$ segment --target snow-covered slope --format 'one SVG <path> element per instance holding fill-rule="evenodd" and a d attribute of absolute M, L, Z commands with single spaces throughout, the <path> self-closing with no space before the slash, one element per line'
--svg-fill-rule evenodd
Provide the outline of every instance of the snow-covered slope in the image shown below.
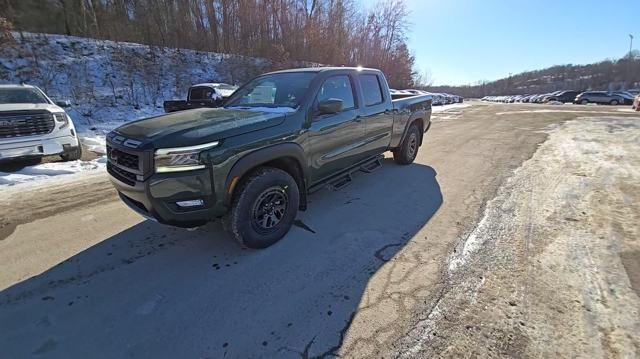
<path fill-rule="evenodd" d="M 14 33 L 16 44 L 0 47 L 0 83 L 26 83 L 39 86 L 52 98 L 70 100 L 73 105 L 68 111 L 85 143 L 91 150 L 99 151 L 103 148 L 104 134 L 123 122 L 163 113 L 162 102 L 169 99 L 185 99 L 189 85 L 204 82 L 224 82 L 238 84 L 263 71 L 267 64 L 266 60 L 190 50 L 153 47 L 138 44 L 99 40 L 67 36 L 24 33 Z"/>

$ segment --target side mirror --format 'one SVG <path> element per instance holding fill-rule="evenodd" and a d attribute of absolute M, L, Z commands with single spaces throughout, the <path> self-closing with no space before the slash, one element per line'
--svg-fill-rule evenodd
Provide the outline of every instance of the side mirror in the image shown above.
<path fill-rule="evenodd" d="M 318 110 L 319 114 L 323 115 L 326 114 L 334 114 L 342 111 L 343 109 L 343 101 L 339 99 L 336 99 L 332 98 L 327 100 L 323 101 L 318 104 Z"/>
<path fill-rule="evenodd" d="M 68 100 L 58 100 L 54 102 L 56 103 L 55 104 L 60 107 L 65 108 L 69 107 L 71 106 L 71 102 Z"/>

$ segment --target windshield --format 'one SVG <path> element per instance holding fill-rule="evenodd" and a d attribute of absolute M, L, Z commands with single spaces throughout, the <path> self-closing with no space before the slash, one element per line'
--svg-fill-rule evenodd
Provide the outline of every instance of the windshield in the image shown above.
<path fill-rule="evenodd" d="M 233 107 L 282 107 L 297 108 L 305 95 L 313 78 L 315 77 L 315 73 L 311 72 L 296 72 L 294 73 L 281 73 L 263 76 L 255 79 L 250 82 L 237 91 L 230 97 L 225 106 L 226 108 Z"/>
<path fill-rule="evenodd" d="M 44 96 L 37 90 L 29 88 L 7 88 L 3 89 L 0 89 L 0 104 L 47 104 L 48 102 Z"/>
<path fill-rule="evenodd" d="M 228 84 L 220 84 L 213 86 L 218 89 L 230 90 L 234 90 L 237 89 L 237 86 L 230 85 Z"/>

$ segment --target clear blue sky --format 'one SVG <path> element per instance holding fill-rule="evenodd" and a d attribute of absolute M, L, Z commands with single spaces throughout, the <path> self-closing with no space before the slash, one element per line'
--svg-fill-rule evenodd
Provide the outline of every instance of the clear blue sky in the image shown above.
<path fill-rule="evenodd" d="M 538 1 L 522 0 L 518 1 L 496 0 L 405 0 L 411 15 L 409 46 L 416 58 L 418 68 L 430 70 L 435 84 L 463 85 L 483 80 L 493 80 L 523 71 L 539 69 L 559 64 L 588 64 L 610 58 L 620 58 L 627 53 L 629 45 L 629 33 L 634 35 L 634 49 L 640 49 L 640 0 L 566 0 Z"/>

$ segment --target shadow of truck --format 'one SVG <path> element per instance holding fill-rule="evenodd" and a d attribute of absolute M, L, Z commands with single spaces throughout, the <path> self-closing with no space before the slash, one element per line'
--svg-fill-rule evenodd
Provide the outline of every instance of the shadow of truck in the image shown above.
<path fill-rule="evenodd" d="M 400 167 L 385 159 L 385 166 L 370 176 L 357 175 L 353 185 L 338 192 L 322 191 L 311 196 L 309 210 L 299 215 L 300 223 L 281 241 L 269 249 L 260 251 L 242 250 L 225 235 L 217 223 L 193 232 L 162 226 L 150 221 L 140 223 L 72 257 L 43 273 L 4 290 L 0 297 L 0 324 L 3 334 L 0 340 L 3 356 L 14 358 L 39 354 L 45 357 L 80 357 L 103 358 L 141 357 L 158 358 L 222 358 L 330 356 L 337 351 L 370 279 L 383 264 L 392 258 L 437 211 L 443 200 L 434 168 L 418 164 Z"/>

